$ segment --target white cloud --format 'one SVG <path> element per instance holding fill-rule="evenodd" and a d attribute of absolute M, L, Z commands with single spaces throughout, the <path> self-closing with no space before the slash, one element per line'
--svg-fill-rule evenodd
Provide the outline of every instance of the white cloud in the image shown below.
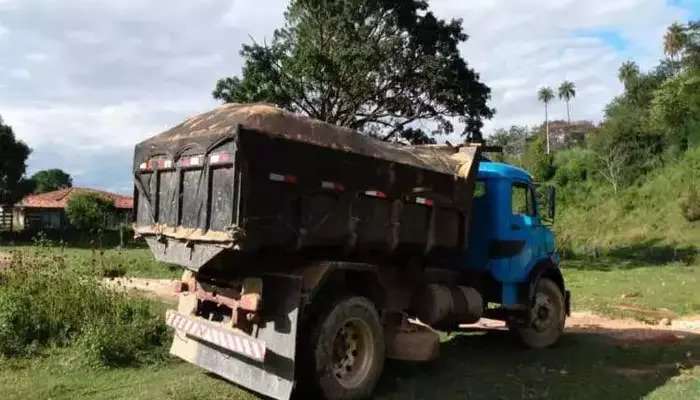
<path fill-rule="evenodd" d="M 29 61 L 39 63 L 46 61 L 49 57 L 47 54 L 39 52 L 34 52 L 26 55 L 25 58 Z"/>
<path fill-rule="evenodd" d="M 9 71 L 9 76 L 14 79 L 23 80 L 29 80 L 31 77 L 31 73 L 27 70 L 23 68 L 14 68 Z"/>
<path fill-rule="evenodd" d="M 0 113 L 35 150 L 29 161 L 32 170 L 54 166 L 64 168 L 76 176 L 76 183 L 129 191 L 131 153 L 135 143 L 216 104 L 210 94 L 217 78 L 239 73 L 242 62 L 238 53 L 242 42 L 271 40 L 273 29 L 282 25 L 286 0 L 256 0 L 253 6 L 249 0 L 174 2 L 125 0 L 114 2 L 91 0 L 51 1 L 43 0 L 0 0 L 0 89 Z M 499 113 L 486 125 L 486 132 L 513 124 L 539 124 L 544 113 L 536 98 L 536 90 L 543 85 L 555 86 L 564 79 L 575 81 L 579 93 L 573 105 L 573 117 L 600 120 L 603 106 L 621 90 L 615 74 L 620 63 L 632 57 L 645 68 L 652 67 L 662 55 L 661 40 L 665 27 L 675 20 L 687 20 L 688 11 L 671 5 L 665 0 L 518 0 L 475 0 L 471 1 L 431 0 L 431 8 L 440 18 L 462 18 L 470 40 L 461 47 L 464 56 L 493 90 L 492 103 Z M 556 102 L 551 109 L 554 117 L 564 117 L 565 107 Z M 606 42 L 603 33 L 612 34 L 625 45 Z"/>

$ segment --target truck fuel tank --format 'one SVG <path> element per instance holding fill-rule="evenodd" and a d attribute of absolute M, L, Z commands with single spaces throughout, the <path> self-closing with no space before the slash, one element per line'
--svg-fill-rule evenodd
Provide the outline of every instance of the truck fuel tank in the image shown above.
<path fill-rule="evenodd" d="M 465 286 L 450 286 L 438 284 L 429 284 L 414 297 L 413 304 L 413 308 L 421 322 L 433 327 L 449 327 L 476 322 L 482 317 L 484 306 L 482 296 L 476 289 Z"/>

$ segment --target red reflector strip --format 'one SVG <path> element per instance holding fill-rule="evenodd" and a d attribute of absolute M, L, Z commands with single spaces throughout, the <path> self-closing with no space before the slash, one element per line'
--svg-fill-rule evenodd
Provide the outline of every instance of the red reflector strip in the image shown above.
<path fill-rule="evenodd" d="M 416 203 L 419 204 L 431 207 L 433 206 L 433 200 L 420 197 L 417 197 L 415 200 Z"/>
<path fill-rule="evenodd" d="M 162 158 L 161 160 L 155 160 L 151 162 L 152 163 L 152 169 L 158 168 L 157 169 L 169 169 L 172 168 L 173 164 L 171 160 L 163 160 Z M 155 168 L 153 168 L 153 166 L 155 166 Z"/>
<path fill-rule="evenodd" d="M 297 177 L 292 175 L 285 175 L 273 173 L 270 173 L 269 178 L 271 180 L 277 182 L 282 182 L 296 184 L 297 182 Z"/>
<path fill-rule="evenodd" d="M 180 332 L 242 355 L 257 361 L 264 362 L 266 353 L 266 343 L 246 335 L 236 333 L 226 328 L 217 325 L 213 323 L 184 315 L 172 310 L 168 310 L 166 314 L 166 324 Z"/>
<path fill-rule="evenodd" d="M 232 161 L 231 156 L 229 153 L 225 152 L 221 152 L 221 153 L 212 154 L 210 157 L 210 163 L 213 164 L 220 164 L 229 163 Z"/>
<path fill-rule="evenodd" d="M 378 191 L 374 191 L 365 191 L 364 194 L 368 196 L 380 198 L 387 198 L 387 196 L 384 192 Z"/>
<path fill-rule="evenodd" d="M 183 167 L 200 166 L 201 164 L 201 157 L 199 156 L 195 156 L 193 157 L 189 157 L 181 159 L 179 163 L 180 166 Z"/>
<path fill-rule="evenodd" d="M 346 189 L 345 188 L 342 184 L 334 182 L 326 181 L 322 181 L 320 186 L 324 189 L 339 191 L 343 191 Z"/>

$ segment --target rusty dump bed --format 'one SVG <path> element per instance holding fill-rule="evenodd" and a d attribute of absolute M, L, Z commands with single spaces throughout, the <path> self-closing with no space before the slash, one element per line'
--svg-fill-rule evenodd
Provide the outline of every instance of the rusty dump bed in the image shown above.
<path fill-rule="evenodd" d="M 422 255 L 464 252 L 479 146 L 466 146 L 458 149 L 445 146 L 399 146 L 372 139 L 353 131 L 295 115 L 272 106 L 229 104 L 189 119 L 177 126 L 137 145 L 134 160 L 135 190 L 135 232 L 145 237 L 158 258 L 196 271 L 221 253 L 302 253 L 358 259 L 383 255 Z"/>

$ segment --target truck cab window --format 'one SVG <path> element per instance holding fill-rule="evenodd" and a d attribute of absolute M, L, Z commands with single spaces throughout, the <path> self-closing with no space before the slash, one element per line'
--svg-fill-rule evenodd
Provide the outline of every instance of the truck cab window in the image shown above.
<path fill-rule="evenodd" d="M 522 184 L 514 184 L 512 187 L 512 213 L 515 215 L 521 215 L 536 216 L 535 204 L 532 191 L 528 185 Z"/>

